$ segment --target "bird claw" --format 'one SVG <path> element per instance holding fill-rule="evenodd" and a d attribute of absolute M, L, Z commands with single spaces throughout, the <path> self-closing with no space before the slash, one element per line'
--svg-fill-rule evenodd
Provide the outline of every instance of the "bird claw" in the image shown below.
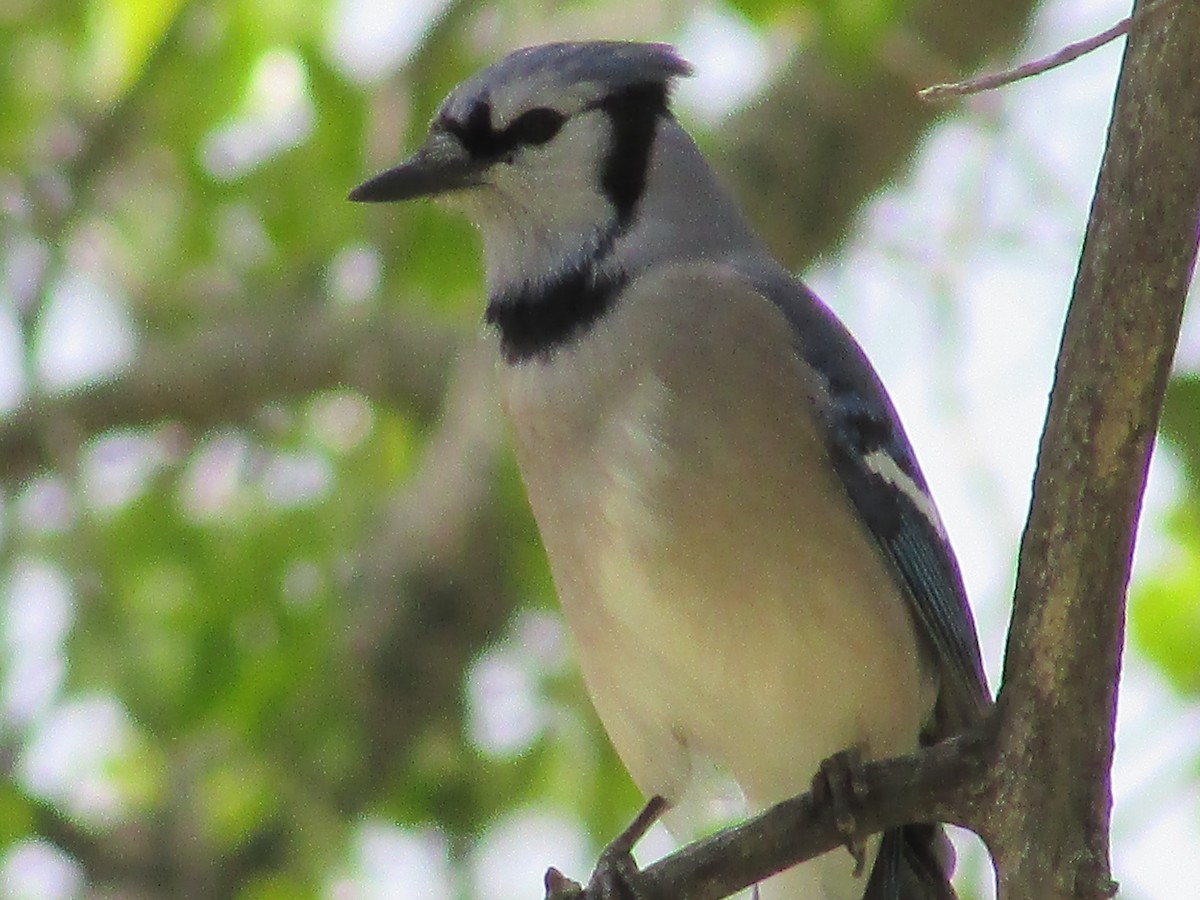
<path fill-rule="evenodd" d="M 587 900 L 649 900 L 637 886 L 635 878 L 639 870 L 629 851 L 620 850 L 614 851 L 611 846 L 603 851 L 589 882 L 586 893 Z"/>
<path fill-rule="evenodd" d="M 651 798 L 629 826 L 604 848 L 585 890 L 552 867 L 545 875 L 546 900 L 642 900 L 654 900 L 637 884 L 638 866 L 632 855 L 633 848 L 659 818 L 668 805 L 661 796 Z"/>
<path fill-rule="evenodd" d="M 853 747 L 834 754 L 821 762 L 812 784 L 812 792 L 818 804 L 827 806 L 831 809 L 838 832 L 843 836 L 845 845 L 855 862 L 855 877 L 861 876 L 865 867 L 866 856 L 865 841 L 856 837 L 857 824 L 854 812 L 865 800 L 868 794 L 868 788 L 863 772 L 863 756 L 861 748 Z"/>
<path fill-rule="evenodd" d="M 654 823 L 658 821 L 667 804 L 662 796 L 653 796 L 626 829 L 619 834 L 601 853 L 587 889 L 587 896 L 596 900 L 652 900 L 637 886 L 636 878 L 638 867 L 632 855 L 632 850 Z"/>

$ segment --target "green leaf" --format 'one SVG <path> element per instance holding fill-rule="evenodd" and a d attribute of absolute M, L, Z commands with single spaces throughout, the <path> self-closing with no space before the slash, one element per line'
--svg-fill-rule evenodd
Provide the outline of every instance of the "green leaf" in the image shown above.
<path fill-rule="evenodd" d="M 164 38 L 167 29 L 182 6 L 182 0 L 93 0 L 89 7 L 87 44 L 84 56 L 82 81 L 91 95 L 104 103 L 112 103 L 135 82 L 155 46 Z"/>
<path fill-rule="evenodd" d="M 1168 385 L 1159 431 L 1179 453 L 1190 480 L 1194 483 L 1200 480 L 1200 374 L 1193 373 L 1173 377 Z"/>
<path fill-rule="evenodd" d="M 1158 569 L 1135 583 L 1129 609 L 1131 641 L 1182 695 L 1200 697 L 1200 613 L 1200 504 L 1192 490 L 1171 517 L 1169 530 L 1174 541 L 1175 554 Z"/>
<path fill-rule="evenodd" d="M 199 824 L 210 839 L 224 852 L 240 845 L 259 829 L 263 821 L 275 815 L 280 803 L 279 791 L 268 770 L 258 761 L 226 755 L 214 761 L 216 765 L 200 779 L 197 789 L 199 812 Z"/>
<path fill-rule="evenodd" d="M 17 787 L 13 782 L 6 780 L 0 785 L 0 850 L 27 837 L 33 826 L 33 814 L 29 799 Z"/>

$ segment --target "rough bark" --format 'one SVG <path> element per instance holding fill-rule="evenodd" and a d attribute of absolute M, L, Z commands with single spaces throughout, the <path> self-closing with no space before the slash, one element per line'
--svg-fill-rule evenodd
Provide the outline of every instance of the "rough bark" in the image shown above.
<path fill-rule="evenodd" d="M 1127 583 L 1145 477 L 1195 259 L 1200 211 L 1200 3 L 1178 1 L 1170 11 L 1134 25 L 1125 52 L 1107 143 L 1059 357 L 1047 424 L 1039 453 L 1033 502 L 1024 537 L 1001 695 L 995 805 L 988 816 L 986 837 L 998 864 L 1003 897 L 1106 897 L 1109 874 L 1110 771 Z"/>

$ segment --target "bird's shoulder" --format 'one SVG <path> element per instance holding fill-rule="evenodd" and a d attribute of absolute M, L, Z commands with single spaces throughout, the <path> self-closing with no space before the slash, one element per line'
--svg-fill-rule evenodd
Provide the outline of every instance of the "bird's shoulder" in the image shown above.
<path fill-rule="evenodd" d="M 643 347 L 663 346 L 675 353 L 686 344 L 710 354 L 732 355 L 753 348 L 761 355 L 793 356 L 793 332 L 785 316 L 753 280 L 735 263 L 702 259 L 659 264 L 637 273 L 628 283 L 614 309 L 613 326 L 631 335 L 644 335 L 654 339 L 637 341 Z"/>

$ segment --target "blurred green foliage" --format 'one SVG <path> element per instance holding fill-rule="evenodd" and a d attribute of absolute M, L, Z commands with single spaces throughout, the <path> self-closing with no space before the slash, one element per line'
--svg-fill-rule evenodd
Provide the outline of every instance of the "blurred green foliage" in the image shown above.
<path fill-rule="evenodd" d="M 521 615 L 553 608 L 552 590 L 515 470 L 486 440 L 461 440 L 449 398 L 445 422 L 404 383 L 403 359 L 365 353 L 342 367 L 357 378 L 297 399 L 291 380 L 313 362 L 302 353 L 270 369 L 278 381 L 253 403 L 253 415 L 213 413 L 201 390 L 173 415 L 97 428 L 48 414 L 18 452 L 14 411 L 0 423 L 3 499 L 0 568 L 5 613 L 0 753 L 10 776 L 0 787 L 0 857 L 34 838 L 55 846 L 77 864 L 96 896 L 288 898 L 318 895 L 353 865 L 355 829 L 375 819 L 443 834 L 460 888 L 472 849 L 490 825 L 523 808 L 554 808 L 598 842 L 621 828 L 640 800 L 593 718 L 571 663 L 520 637 Z M 446 90 L 506 48 L 555 36 L 582 36 L 637 14 L 668 39 L 687 11 L 677 5 L 477 3 L 449 0 L 433 19 L 409 22 L 420 38 L 369 77 L 355 74 L 355 50 L 337 50 L 332 36 L 354 4 L 320 2 L 91 0 L 85 3 L 10 0 L 0 11 L 0 247 L 4 260 L 2 315 L 19 351 L 3 360 L 29 401 L 87 392 L 81 382 L 58 394 L 40 379 L 37 360 L 66 339 L 46 330 L 56 286 L 81 273 L 112 302 L 137 348 L 128 367 L 230 322 L 246 332 L 300 326 L 319 313 L 361 319 L 395 312 L 447 326 L 467 344 L 480 316 L 478 246 L 466 223 L 424 204 L 397 213 L 345 203 L 347 190 L 413 145 Z M 753 28 L 796 29 L 851 64 L 865 61 L 912 4 L 899 0 L 728 3 Z M 500 749 L 472 738 L 471 669 L 499 651 L 530 665 L 538 718 L 526 737 Z M 1196 690 L 1197 548 L 1184 576 L 1145 593 L 1134 626 L 1140 641 L 1183 688 Z M 75 700 L 114 697 L 125 724 L 92 735 L 87 776 L 53 789 L 32 783 L 30 754 Z M 38 620 L 55 607 L 20 573 L 49 572 L 68 586 L 64 636 Z M 1200 459 L 1200 402 L 1177 401 L 1170 438 Z M 488 477 L 451 479 L 440 496 L 413 500 L 441 469 Z M 203 361 L 183 353 L 149 378 L 180 379 Z M 1180 512 L 1180 546 L 1200 548 L 1199 514 Z M 461 499 L 461 515 L 441 528 L 437 511 Z M 235 334 L 223 351 L 257 366 Z M 413 340 L 434 343 L 445 333 L 415 329 Z"/>
<path fill-rule="evenodd" d="M 1151 660 L 1174 688 L 1183 695 L 1194 699 L 1200 696 L 1200 493 L 1195 486 L 1200 483 L 1200 375 L 1184 374 L 1175 377 L 1169 385 L 1163 412 L 1161 435 L 1182 462 L 1185 475 L 1173 509 L 1165 525 L 1171 544 L 1171 555 L 1135 585 L 1130 610 L 1131 637 L 1136 647 Z"/>

